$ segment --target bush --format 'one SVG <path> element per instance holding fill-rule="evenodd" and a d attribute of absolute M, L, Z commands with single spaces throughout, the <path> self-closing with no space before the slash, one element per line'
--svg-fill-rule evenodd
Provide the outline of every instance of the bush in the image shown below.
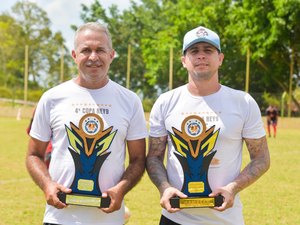
<path fill-rule="evenodd" d="M 145 112 L 150 112 L 154 103 L 154 100 L 152 99 L 146 98 L 141 102 L 143 103 L 143 107 Z"/>
<path fill-rule="evenodd" d="M 3 98 L 9 98 L 9 99 L 13 98 L 13 94 L 12 90 L 6 87 L 0 87 L 0 97 Z"/>
<path fill-rule="evenodd" d="M 264 92 L 262 98 L 263 96 L 264 102 L 268 105 L 272 105 L 278 107 L 276 108 L 280 108 L 280 98 L 277 96 L 271 95 L 270 93 Z"/>
<path fill-rule="evenodd" d="M 30 90 L 28 93 L 28 99 L 29 101 L 38 102 L 40 98 L 44 92 L 43 90 Z"/>
<path fill-rule="evenodd" d="M 33 102 L 38 102 L 44 91 L 42 90 L 28 90 L 28 93 L 27 100 Z M 15 99 L 23 99 L 24 97 L 24 91 L 22 90 L 17 90 L 16 93 Z"/>

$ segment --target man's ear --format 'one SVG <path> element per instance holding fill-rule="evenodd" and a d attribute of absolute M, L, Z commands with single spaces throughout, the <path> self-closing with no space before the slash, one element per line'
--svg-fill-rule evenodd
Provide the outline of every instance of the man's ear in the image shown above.
<path fill-rule="evenodd" d="M 76 54 L 75 50 L 72 50 L 72 57 L 75 62 L 76 59 Z"/>
<path fill-rule="evenodd" d="M 181 56 L 181 61 L 184 68 L 186 68 L 185 57 L 186 56 Z"/>
<path fill-rule="evenodd" d="M 111 59 L 113 60 L 115 57 L 115 50 L 113 49 L 110 54 Z"/>
<path fill-rule="evenodd" d="M 224 59 L 224 54 L 223 53 L 219 53 L 219 62 L 220 62 L 219 66 L 221 66 Z"/>

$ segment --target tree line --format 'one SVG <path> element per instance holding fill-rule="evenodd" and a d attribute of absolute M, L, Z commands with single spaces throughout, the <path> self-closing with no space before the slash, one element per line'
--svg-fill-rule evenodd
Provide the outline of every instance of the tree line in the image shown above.
<path fill-rule="evenodd" d="M 117 5 L 112 5 L 106 11 L 99 1 L 95 0 L 90 6 L 82 4 L 80 16 L 82 22 L 97 21 L 107 24 L 113 38 L 113 46 L 117 53 L 109 73 L 111 78 L 122 85 L 126 86 L 126 74 L 128 74 L 128 57 L 130 57 L 130 88 L 139 94 L 145 99 L 155 99 L 160 93 L 169 90 L 170 53 L 172 48 L 174 55 L 172 62 L 173 74 L 173 89 L 187 82 L 187 74 L 180 61 L 183 36 L 187 31 L 200 25 L 206 26 L 220 34 L 222 51 L 226 55 L 220 71 L 220 83 L 238 89 L 245 90 L 247 52 L 249 53 L 250 71 L 249 91 L 258 101 L 260 105 L 273 104 L 280 106 L 281 97 L 286 96 L 285 104 L 289 98 L 294 108 L 299 111 L 300 59 L 300 0 L 203 0 L 199 1 L 173 0 L 141 0 L 137 3 L 132 0 L 129 8 L 123 11 L 119 10 Z M 55 33 L 50 30 L 50 21 L 46 12 L 33 3 L 26 1 L 21 1 L 12 6 L 12 14 L 4 13 L 0 15 L 0 87 L 8 88 L 17 91 L 22 90 L 24 79 L 24 46 L 29 45 L 29 90 L 44 90 L 59 83 L 61 70 L 61 51 L 70 52 L 65 45 L 65 41 L 60 31 Z M 70 56 L 65 54 L 63 64 L 64 80 L 69 79 L 74 73 L 74 65 Z M 70 26 L 75 30 L 76 26 L 72 25 L 70 20 Z M 128 50 L 130 45 L 130 56 Z"/>

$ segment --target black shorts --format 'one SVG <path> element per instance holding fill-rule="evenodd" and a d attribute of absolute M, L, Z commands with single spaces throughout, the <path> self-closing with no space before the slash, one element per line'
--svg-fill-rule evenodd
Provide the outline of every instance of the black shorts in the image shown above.
<path fill-rule="evenodd" d="M 162 215 L 160 219 L 159 225 L 182 225 L 174 222 Z"/>

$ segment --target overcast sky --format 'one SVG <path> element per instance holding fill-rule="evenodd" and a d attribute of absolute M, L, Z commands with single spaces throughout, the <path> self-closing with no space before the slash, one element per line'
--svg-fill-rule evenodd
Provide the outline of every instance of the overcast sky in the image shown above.
<path fill-rule="evenodd" d="M 52 24 L 50 29 L 55 32 L 57 31 L 61 31 L 66 41 L 66 43 L 70 51 L 73 47 L 73 38 L 74 32 L 70 27 L 71 24 L 78 25 L 82 24 L 80 17 L 81 8 L 81 4 L 84 4 L 88 6 L 94 2 L 94 0 L 30 0 L 30 2 L 35 2 L 41 8 L 46 11 L 50 20 Z M 130 0 L 98 0 L 104 8 L 108 8 L 112 4 L 116 4 L 120 11 L 124 9 L 129 8 L 130 4 Z M 10 12 L 11 7 L 19 0 L 1 0 L 0 7 L 0 13 L 5 12 Z"/>

